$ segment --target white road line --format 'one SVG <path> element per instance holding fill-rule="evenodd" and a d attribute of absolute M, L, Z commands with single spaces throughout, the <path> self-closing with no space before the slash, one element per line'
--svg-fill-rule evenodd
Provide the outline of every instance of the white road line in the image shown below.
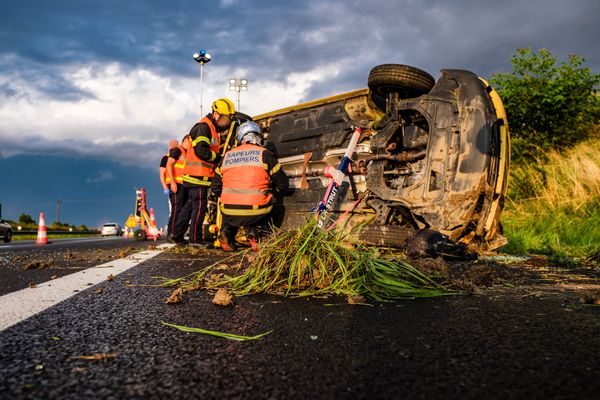
<path fill-rule="evenodd" d="M 0 331 L 5 329 L 54 305 L 71 297 L 84 290 L 88 289 L 97 284 L 106 281 L 109 274 L 115 276 L 161 253 L 174 245 L 170 244 L 162 244 L 155 250 L 151 250 L 135 253 L 127 257 L 93 267 L 40 284 L 35 288 L 26 288 L 0 297 Z"/>

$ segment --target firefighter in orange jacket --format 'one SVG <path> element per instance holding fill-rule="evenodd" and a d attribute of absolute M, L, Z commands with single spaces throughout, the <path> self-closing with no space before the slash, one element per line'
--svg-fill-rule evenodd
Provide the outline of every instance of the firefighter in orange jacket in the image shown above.
<path fill-rule="evenodd" d="M 185 166 L 183 170 L 183 188 L 187 199 L 175 221 L 173 230 L 167 238 L 172 242 L 182 244 L 184 240 L 184 236 L 189 224 L 189 241 L 190 245 L 204 246 L 203 242 L 203 223 L 207 208 L 207 193 L 214 175 L 214 169 L 220 160 L 221 133 L 229 129 L 235 112 L 233 102 L 225 97 L 212 102 L 212 112 L 204 117 L 191 128 L 189 135 L 190 142 L 186 155 Z"/>
<path fill-rule="evenodd" d="M 167 168 L 167 164 L 170 152 L 179 145 L 179 142 L 175 139 L 169 141 L 169 151 L 161 158 L 159 172 L 159 176 L 161 184 L 163 188 L 163 193 L 169 196 L 169 213 L 167 229 L 171 229 L 170 228 L 172 217 L 173 205 L 169 188 Z"/>
<path fill-rule="evenodd" d="M 239 227 L 244 226 L 249 241 L 254 251 L 258 250 L 259 229 L 268 223 L 275 201 L 271 188 L 274 192 L 282 193 L 288 189 L 289 181 L 273 153 L 263 147 L 263 138 L 260 132 L 260 127 L 251 120 L 240 125 L 236 135 L 238 146 L 225 154 L 221 166 L 215 170 L 215 175 L 211 187 L 211 192 L 220 197 L 220 209 L 223 217 L 219 240 L 224 251 L 235 251 L 235 236 Z"/>
<path fill-rule="evenodd" d="M 169 151 L 166 163 L 166 177 L 165 182 L 169 191 L 169 198 L 171 207 L 168 221 L 167 232 L 169 233 L 173 232 L 174 224 L 181 212 L 186 200 L 187 191 L 183 190 L 183 180 L 186 155 L 186 149 L 189 145 L 189 136 L 187 135 L 181 140 L 181 145 L 177 145 Z"/>

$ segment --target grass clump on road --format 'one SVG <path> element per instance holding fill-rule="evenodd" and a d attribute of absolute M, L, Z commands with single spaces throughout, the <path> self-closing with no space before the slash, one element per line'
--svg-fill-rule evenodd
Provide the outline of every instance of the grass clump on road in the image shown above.
<path fill-rule="evenodd" d="M 206 278 L 211 275 L 210 267 L 181 282 L 183 285 L 213 287 L 229 286 L 234 294 L 241 295 L 256 293 L 268 293 L 289 296 L 312 296 L 325 295 L 364 296 L 380 301 L 449 295 L 453 293 L 420 272 L 405 261 L 393 261 L 378 256 L 376 249 L 365 246 L 347 234 L 339 232 L 324 232 L 317 227 L 313 220 L 299 229 L 287 231 L 279 230 L 262 243 L 260 250 L 241 275 L 227 276 L 207 282 Z"/>

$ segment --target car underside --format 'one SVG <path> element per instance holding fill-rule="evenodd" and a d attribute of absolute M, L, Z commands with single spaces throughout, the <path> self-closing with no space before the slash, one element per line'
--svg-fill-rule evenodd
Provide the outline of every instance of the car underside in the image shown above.
<path fill-rule="evenodd" d="M 443 69 L 437 83 L 428 73 L 413 67 L 396 64 L 385 64 L 372 68 L 367 88 L 301 104 L 254 117 L 266 134 L 270 149 L 276 153 L 283 168 L 290 178 L 290 193 L 283 198 L 284 209 L 283 226 L 291 229 L 303 224 L 316 204 L 322 199 L 329 181 L 323 172 L 326 165 L 337 166 L 346 149 L 354 127 L 360 127 L 363 131 L 353 157 L 352 169 L 332 214 L 334 219 L 344 213 L 343 225 L 349 228 L 359 226 L 361 238 L 374 244 L 396 247 L 403 247 L 411 237 L 423 230 L 433 231 L 453 242 L 474 243 L 492 248 L 502 244 L 499 219 L 506 191 L 509 163 L 509 142 L 508 127 L 503 105 L 497 93 L 484 81 L 470 71 Z"/>

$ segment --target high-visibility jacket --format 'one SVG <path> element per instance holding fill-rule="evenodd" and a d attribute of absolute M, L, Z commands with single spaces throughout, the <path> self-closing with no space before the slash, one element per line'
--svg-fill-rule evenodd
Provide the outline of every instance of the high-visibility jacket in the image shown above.
<path fill-rule="evenodd" d="M 176 183 L 181 185 L 183 182 L 185 162 L 186 162 L 186 150 L 182 145 L 178 145 L 179 150 L 180 149 L 181 153 L 180 157 L 176 161 L 174 165 L 173 175 Z M 166 183 L 169 184 L 171 180 L 167 172 Z"/>
<path fill-rule="evenodd" d="M 228 215 L 260 215 L 269 213 L 272 208 L 272 195 L 269 191 L 269 174 L 268 167 L 263 161 L 263 153 L 265 149 L 259 146 L 251 144 L 243 144 L 225 154 L 220 170 L 222 178 L 222 190 L 220 200 L 222 213 Z"/>
<path fill-rule="evenodd" d="M 183 170 L 184 177 L 183 178 L 184 182 L 190 183 L 203 186 L 210 186 L 211 179 L 214 175 L 214 169 L 216 165 L 213 162 L 202 160 L 196 156 L 194 149 L 200 142 L 206 142 L 209 146 L 213 154 L 213 161 L 220 150 L 220 137 L 213 123 L 208 117 L 204 117 L 198 123 L 205 123 L 209 126 L 211 133 L 211 138 L 209 139 L 204 136 L 199 136 L 191 141 L 191 145 L 186 154 L 185 166 Z"/>

